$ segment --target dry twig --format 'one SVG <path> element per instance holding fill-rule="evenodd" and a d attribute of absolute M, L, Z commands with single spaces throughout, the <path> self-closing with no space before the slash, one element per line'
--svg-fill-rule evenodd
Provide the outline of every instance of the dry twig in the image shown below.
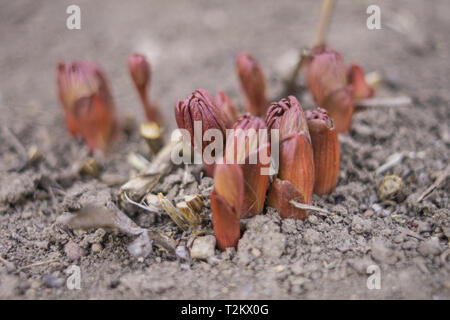
<path fill-rule="evenodd" d="M 416 202 L 418 203 L 420 202 L 430 195 L 434 190 L 440 186 L 440 184 L 444 182 L 446 178 L 450 175 L 450 164 L 438 177 L 433 184 L 428 187 L 419 197 Z"/>
<path fill-rule="evenodd" d="M 392 154 L 388 157 L 386 162 L 382 165 L 376 169 L 376 174 L 378 175 L 388 170 L 398 164 L 402 161 L 405 155 L 404 152 L 400 152 Z"/>
<path fill-rule="evenodd" d="M 43 261 L 34 263 L 24 266 L 20 268 L 19 267 L 19 271 L 33 267 L 40 266 L 57 262 L 59 262 L 59 260 L 57 259 L 50 259 L 52 260 Z"/>
<path fill-rule="evenodd" d="M 6 125 L 2 125 L 2 130 L 3 134 L 5 137 L 4 141 L 5 141 L 11 145 L 16 151 L 19 155 L 21 159 L 22 164 L 18 167 L 24 167 L 28 160 L 28 153 L 26 149 L 20 141 L 14 134 Z"/>
<path fill-rule="evenodd" d="M 355 102 L 355 107 L 358 108 L 366 108 L 387 107 L 400 107 L 409 106 L 413 103 L 411 97 L 405 96 L 400 96 L 398 97 L 378 97 L 363 99 L 359 100 Z"/>
<path fill-rule="evenodd" d="M 325 209 L 318 207 L 305 204 L 297 202 L 293 200 L 292 199 L 289 203 L 297 208 L 304 210 L 309 210 L 321 213 L 325 215 L 330 215 L 330 212 Z"/>
<path fill-rule="evenodd" d="M 325 36 L 328 29 L 330 22 L 331 15 L 333 8 L 334 4 L 334 0 L 323 0 L 321 10 L 319 21 L 315 37 L 312 43 L 311 48 L 313 48 L 324 43 Z M 285 91 L 286 95 L 292 94 L 296 84 L 296 80 L 300 71 L 302 63 L 304 59 L 308 54 L 308 49 L 302 49 L 297 63 L 294 69 L 290 78 L 286 83 L 286 87 Z"/>

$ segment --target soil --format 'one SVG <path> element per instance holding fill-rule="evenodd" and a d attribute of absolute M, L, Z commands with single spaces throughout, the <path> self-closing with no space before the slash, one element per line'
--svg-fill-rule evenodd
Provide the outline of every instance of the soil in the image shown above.
<path fill-rule="evenodd" d="M 308 46 L 314 34 L 319 7 L 318 1 L 226 1 L 127 1 L 78 1 L 82 12 L 82 29 L 70 31 L 65 26 L 67 1 L 31 1 L 18 0 L 0 3 L 0 126 L 0 298 L 13 299 L 130 299 L 309 299 L 313 298 L 372 299 L 450 299 L 450 293 L 450 179 L 446 179 L 423 201 L 416 200 L 447 168 L 450 159 L 449 58 L 450 5 L 448 1 L 342 1 L 337 4 L 328 38 L 328 43 L 342 54 L 346 62 L 357 61 L 368 71 L 378 71 L 383 77 L 377 92 L 378 97 L 411 96 L 413 104 L 401 107 L 389 106 L 363 109 L 355 114 L 351 132 L 341 136 L 341 168 L 337 188 L 330 196 L 314 197 L 312 203 L 329 213 L 311 212 L 306 221 L 282 220 L 274 210 L 266 208 L 264 214 L 242 222 L 243 233 L 237 251 L 215 252 L 205 259 L 187 259 L 180 253 L 178 257 L 156 248 L 144 259 L 136 259 L 126 250 L 133 237 L 100 229 L 89 231 L 71 231 L 58 225 L 55 220 L 74 205 L 75 195 L 95 199 L 109 196 L 138 226 L 169 234 L 182 245 L 195 236 L 180 231 L 167 215 L 150 213 L 118 201 L 119 187 L 134 173 L 126 159 L 131 151 L 147 156 L 147 150 L 134 125 L 107 157 L 95 156 L 100 164 L 100 178 L 96 179 L 78 173 L 80 165 L 88 155 L 87 147 L 67 134 L 55 92 L 54 68 L 56 61 L 87 57 L 98 62 L 108 74 L 121 118 L 134 117 L 137 124 L 143 120 L 143 113 L 126 70 L 126 58 L 130 52 L 139 51 L 148 55 L 153 69 L 151 97 L 159 100 L 168 124 L 167 134 L 174 128 L 173 107 L 176 101 L 200 86 L 212 92 L 222 88 L 238 104 L 242 103 L 233 65 L 234 54 L 245 49 L 256 56 L 266 73 L 271 101 L 279 97 L 285 76 L 300 48 Z M 155 188 L 172 200 L 185 194 L 199 192 L 207 196 L 212 186 L 211 178 L 202 178 L 201 167 L 191 167 L 194 178 L 186 180 L 184 168 L 176 167 Z M 386 173 L 397 174 L 405 183 L 404 198 L 382 203 L 377 196 L 377 187 Z M 366 26 L 366 6 L 375 3 L 381 7 L 382 30 L 368 30 Z M 73 265 L 81 267 L 81 290 L 68 290 L 66 269 Z M 367 268 L 370 264 L 380 267 L 381 288 L 369 290 Z M 382 175 L 375 172 L 392 154 L 403 152 L 404 158 Z M 213 235 L 208 199 L 202 213 L 202 230 Z M 25 163 L 26 152 L 34 144 L 45 158 L 32 164 Z M 296 92 L 306 109 L 312 106 L 306 93 Z M 20 141 L 14 144 L 11 134 Z"/>

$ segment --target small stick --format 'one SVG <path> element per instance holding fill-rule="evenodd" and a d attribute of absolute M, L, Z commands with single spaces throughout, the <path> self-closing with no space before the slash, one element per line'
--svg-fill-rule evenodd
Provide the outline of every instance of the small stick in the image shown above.
<path fill-rule="evenodd" d="M 313 40 L 311 48 L 313 48 L 324 43 L 325 34 L 328 29 L 329 24 L 334 3 L 334 0 L 323 0 L 321 10 L 318 27 L 316 33 L 314 40 Z M 302 63 L 304 59 L 308 54 L 308 50 L 302 49 L 297 63 L 294 69 L 290 78 L 286 83 L 286 87 L 285 91 L 286 95 L 291 94 L 295 87 L 296 81 L 301 68 Z"/>
<path fill-rule="evenodd" d="M 296 83 L 296 80 L 300 71 L 303 61 L 308 54 L 309 50 L 305 49 L 302 49 L 296 65 L 289 79 L 286 83 L 285 93 L 284 95 L 286 96 L 290 94 L 294 91 Z"/>
<path fill-rule="evenodd" d="M 297 202 L 293 200 L 292 200 L 288 202 L 297 208 L 304 210 L 309 210 L 318 212 L 324 214 L 329 215 L 330 213 L 330 212 L 322 208 L 305 204 Z"/>
<path fill-rule="evenodd" d="M 424 191 L 419 197 L 416 202 L 418 203 L 425 199 L 428 196 L 443 182 L 444 182 L 446 178 L 450 175 L 450 164 L 444 171 L 444 172 L 440 174 L 433 184 Z"/>
<path fill-rule="evenodd" d="M 134 205 L 139 207 L 139 208 L 143 209 L 152 213 L 157 213 L 159 212 L 152 211 L 149 207 L 142 204 L 136 202 L 130 199 L 125 191 L 124 190 L 123 194 L 127 202 L 128 202 Z"/>
<path fill-rule="evenodd" d="M 59 260 L 57 259 L 50 259 L 52 260 L 43 261 L 30 264 L 20 268 L 19 271 L 33 267 L 40 266 L 53 263 L 55 262 L 59 262 Z"/>
<path fill-rule="evenodd" d="M 402 161 L 404 157 L 404 153 L 403 152 L 399 152 L 393 154 L 388 157 L 386 163 L 385 163 L 376 169 L 376 174 L 378 175 L 384 172 L 393 167 Z"/>
<path fill-rule="evenodd" d="M 399 97 L 380 97 L 364 99 L 355 102 L 355 107 L 358 108 L 363 108 L 384 107 L 399 107 L 410 106 L 412 103 L 412 99 L 408 96 L 401 96 Z"/>
<path fill-rule="evenodd" d="M 417 239 L 420 240 L 424 240 L 424 238 L 419 235 L 415 232 L 409 229 L 405 228 L 401 228 L 406 235 Z"/>
<path fill-rule="evenodd" d="M 319 23 L 316 34 L 312 45 L 313 49 L 315 47 L 323 44 L 326 32 L 330 23 L 330 19 L 332 10 L 333 10 L 334 0 L 324 0 L 322 3 L 321 11 L 320 16 Z"/>
<path fill-rule="evenodd" d="M 2 125 L 2 130 L 4 134 L 7 138 L 6 141 L 10 143 L 15 150 L 19 153 L 19 154 L 25 163 L 26 162 L 28 158 L 28 154 L 25 148 L 21 142 L 20 141 L 9 128 L 5 125 Z"/>

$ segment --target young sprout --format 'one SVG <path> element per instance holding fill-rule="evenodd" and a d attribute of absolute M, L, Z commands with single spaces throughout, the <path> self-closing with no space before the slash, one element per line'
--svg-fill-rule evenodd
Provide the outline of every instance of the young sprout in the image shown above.
<path fill-rule="evenodd" d="M 233 127 L 233 135 L 227 138 L 226 151 L 227 160 L 240 165 L 242 169 L 244 181 L 244 198 L 241 218 L 248 218 L 253 216 L 262 212 L 264 204 L 269 178 L 268 174 L 263 174 L 262 169 L 269 167 L 269 163 L 263 163 L 261 157 L 262 152 L 269 156 L 270 144 L 259 137 L 260 129 L 265 131 L 266 126 L 263 120 L 248 113 L 238 116 L 238 118 Z"/>
<path fill-rule="evenodd" d="M 57 85 L 59 98 L 64 110 L 67 128 L 72 135 L 82 135 L 91 151 L 99 150 L 106 151 L 113 141 L 118 135 L 118 122 L 112 97 L 106 78 L 103 72 L 95 63 L 88 61 L 79 61 L 77 60 L 67 64 L 61 63 L 57 64 Z"/>
<path fill-rule="evenodd" d="M 305 219 L 308 211 L 297 208 L 289 202 L 293 200 L 300 203 L 310 204 L 314 185 L 314 166 L 313 153 L 310 137 L 306 120 L 301 107 L 297 100 L 293 97 L 289 97 L 289 106 L 282 116 L 279 127 L 280 149 L 279 170 L 273 181 L 269 190 L 267 204 L 272 207 L 276 208 L 282 218 Z M 280 102 L 286 103 L 286 99 Z M 270 117 L 265 120 L 271 120 Z"/>
<path fill-rule="evenodd" d="M 236 70 L 240 83 L 241 88 L 245 96 L 246 101 L 245 110 L 257 116 L 262 116 L 266 113 L 267 107 L 267 101 L 265 89 L 265 78 L 262 70 L 254 58 L 249 53 L 241 52 L 236 57 Z"/>
<path fill-rule="evenodd" d="M 352 97 L 352 93 L 347 82 L 347 71 L 340 54 L 326 46 L 320 46 L 313 49 L 305 62 L 307 87 L 317 105 L 322 108 L 326 109 L 329 115 L 333 120 L 338 133 L 348 131 L 350 127 L 354 108 Z"/>
<path fill-rule="evenodd" d="M 216 165 L 214 180 L 214 188 L 210 195 L 212 218 L 213 225 L 218 246 L 220 250 L 224 250 L 229 247 L 237 247 L 240 236 L 240 217 L 242 212 L 242 208 L 244 195 L 244 180 L 242 170 L 240 166 L 236 164 L 229 164 L 223 163 Z"/>
<path fill-rule="evenodd" d="M 155 122 L 161 125 L 162 121 L 162 117 L 159 110 L 158 104 L 155 102 L 151 102 L 149 96 L 149 92 L 151 80 L 151 69 L 150 65 L 146 59 L 144 55 L 138 53 L 134 53 L 129 56 L 128 61 L 128 66 L 129 72 L 137 91 L 143 107 L 147 121 L 151 122 Z"/>
<path fill-rule="evenodd" d="M 314 193 L 320 195 L 332 193 L 336 185 L 338 176 L 340 160 L 339 148 L 339 144 L 336 131 L 332 120 L 324 109 L 320 108 L 313 111 L 306 111 L 306 117 L 311 138 L 314 156 L 315 178 L 314 189 Z"/>

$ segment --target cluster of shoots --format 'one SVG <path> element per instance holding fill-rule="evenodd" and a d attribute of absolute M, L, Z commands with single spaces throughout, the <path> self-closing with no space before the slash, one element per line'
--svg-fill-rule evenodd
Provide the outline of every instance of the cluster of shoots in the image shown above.
<path fill-rule="evenodd" d="M 363 70 L 358 64 L 354 63 L 349 66 L 345 65 L 340 54 L 326 45 L 320 45 L 313 48 L 309 54 L 304 60 L 302 65 L 305 70 L 307 86 L 310 93 L 316 105 L 326 110 L 333 120 L 338 133 L 347 132 L 350 128 L 354 110 L 354 102 L 358 100 L 371 97 L 374 93 L 374 89 L 369 86 L 365 80 Z"/>
<path fill-rule="evenodd" d="M 203 156 L 215 141 L 195 134 L 195 123 L 199 121 L 203 133 L 212 129 L 220 133 L 220 142 L 225 147 L 220 154 L 213 154 L 218 161 L 211 163 L 202 158 L 207 176 L 214 177 L 214 186 L 210 195 L 213 224 L 219 248 L 237 247 L 240 236 L 240 219 L 246 219 L 262 213 L 265 205 L 276 208 L 282 218 L 306 219 L 313 194 L 322 195 L 331 193 L 336 186 L 340 160 L 338 134 L 347 132 L 351 125 L 355 101 L 373 96 L 374 90 L 366 82 L 361 67 L 355 63 L 347 67 L 338 52 L 319 42 L 307 54 L 298 67 L 304 71 L 308 89 L 317 109 L 304 111 L 297 98 L 291 95 L 276 102 L 268 103 L 264 72 L 254 57 L 248 53 L 240 53 L 236 56 L 235 67 L 244 100 L 242 113 L 222 90 L 218 90 L 215 96 L 203 89 L 198 89 L 175 103 L 175 117 L 178 127 L 189 134 L 188 140 L 192 147 L 190 155 L 200 152 Z M 67 64 L 61 63 L 57 64 L 57 86 L 59 98 L 64 111 L 67 130 L 74 136 L 82 136 L 91 151 L 107 151 L 119 134 L 119 123 L 107 78 L 99 66 L 89 61 L 74 61 Z M 149 95 L 151 76 L 151 67 L 144 55 L 133 53 L 128 57 L 128 70 L 141 102 L 146 119 L 140 130 L 154 154 L 161 146 L 161 132 L 162 118 L 157 102 L 151 101 Z M 263 174 L 270 164 L 261 160 L 261 154 L 277 157 L 275 173 Z M 259 135 L 249 134 L 266 129 L 266 139 Z M 271 154 L 274 142 L 279 146 L 278 155 Z M 183 204 L 177 209 L 188 213 L 187 205 Z M 248 161 L 256 156 L 257 162 Z"/>
<path fill-rule="evenodd" d="M 302 64 L 302 68 L 305 72 L 308 89 L 317 107 L 313 110 L 304 110 L 294 95 L 269 104 L 266 95 L 264 73 L 256 61 L 249 53 L 241 53 L 236 56 L 236 71 L 244 99 L 243 114 L 220 89 L 215 98 L 204 89 L 198 89 L 175 104 L 175 116 L 178 127 L 186 132 L 193 150 L 202 154 L 210 148 L 213 142 L 194 133 L 195 122 L 201 122 L 202 132 L 213 129 L 221 133 L 221 142 L 225 147 L 223 152 L 215 157 L 220 160 L 212 164 L 204 162 L 205 172 L 214 179 L 214 186 L 210 196 L 213 225 L 219 249 L 223 250 L 229 247 L 237 247 L 241 235 L 240 219 L 246 219 L 262 213 L 265 205 L 276 209 L 282 218 L 303 219 L 307 216 L 313 193 L 320 195 L 330 194 L 336 187 L 338 177 L 340 160 L 338 134 L 349 130 L 356 100 L 372 96 L 374 92 L 365 82 L 363 71 L 356 63 L 347 68 L 337 52 L 324 45 L 320 45 L 312 49 Z M 264 152 L 270 155 L 271 145 L 277 141 L 279 146 L 277 171 L 270 176 L 261 170 L 270 164 L 261 161 L 249 162 L 250 156 Z M 262 136 L 247 134 L 252 131 L 266 130 L 268 138 L 260 140 Z"/>
<path fill-rule="evenodd" d="M 119 135 L 119 123 L 110 87 L 104 71 L 93 61 L 76 60 L 69 63 L 58 63 L 56 69 L 57 90 L 59 100 L 63 108 L 67 130 L 71 135 L 82 137 L 91 151 L 107 152 Z M 128 59 L 128 70 L 141 102 L 146 119 L 145 126 L 141 131 L 145 133 L 152 131 L 152 135 L 160 136 L 160 126 L 162 122 L 162 117 L 157 102 L 150 102 L 149 91 L 151 76 L 151 70 L 150 65 L 144 56 L 133 52 Z"/>

